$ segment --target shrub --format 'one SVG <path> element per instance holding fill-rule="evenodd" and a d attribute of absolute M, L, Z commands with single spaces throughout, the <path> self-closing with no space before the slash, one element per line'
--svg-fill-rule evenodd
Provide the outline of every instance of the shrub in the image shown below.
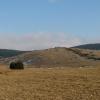
<path fill-rule="evenodd" d="M 23 62 L 19 61 L 13 61 L 15 62 L 11 62 L 10 65 L 10 69 L 24 69 L 24 67 Z"/>

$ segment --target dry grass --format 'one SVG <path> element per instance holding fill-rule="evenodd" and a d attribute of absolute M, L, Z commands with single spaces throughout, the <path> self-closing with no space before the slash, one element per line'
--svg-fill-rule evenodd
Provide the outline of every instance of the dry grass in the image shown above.
<path fill-rule="evenodd" d="M 19 70 L 13 71 L 12 71 L 8 69 L 0 67 L 0 100 L 100 100 L 100 68 L 63 68 L 61 69 L 57 68 L 53 69 L 41 68 L 28 68 L 22 71 L 17 71 Z"/>

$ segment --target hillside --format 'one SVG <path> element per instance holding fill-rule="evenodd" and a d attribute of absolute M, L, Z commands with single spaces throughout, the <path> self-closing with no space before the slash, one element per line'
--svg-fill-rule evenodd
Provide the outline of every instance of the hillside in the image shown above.
<path fill-rule="evenodd" d="M 18 55 L 4 58 L 1 57 L 0 59 L 0 63 L 7 64 L 8 64 L 12 61 L 18 59 L 23 61 L 25 65 L 35 67 L 81 67 L 92 66 L 96 66 L 94 65 L 99 66 L 100 64 L 100 51 L 89 50 L 83 49 L 69 48 L 59 47 L 55 47 L 57 48 L 53 48 L 42 50 L 37 50 L 29 52 L 25 52 Z"/>
<path fill-rule="evenodd" d="M 100 43 L 95 43 L 97 44 L 89 44 L 81 45 L 73 47 L 74 48 L 86 49 L 95 50 L 100 50 Z"/>
<path fill-rule="evenodd" d="M 59 48 L 54 48 L 43 50 L 37 50 L 30 52 L 25 53 L 15 57 L 5 58 L 7 59 L 2 59 L 2 61 L 9 62 L 15 59 L 19 59 L 23 61 L 25 65 L 28 65 L 34 67 L 63 67 L 61 66 L 66 67 L 79 67 L 90 66 L 94 66 L 95 64 L 98 65 L 100 64 L 98 60 L 90 59 L 87 58 L 87 56 L 85 57 L 73 51 L 72 49 L 68 48 L 63 48 L 57 47 Z M 92 52 L 88 51 L 90 52 L 86 52 L 90 54 Z M 80 53 L 78 50 L 77 51 Z"/>
<path fill-rule="evenodd" d="M 89 59 L 96 60 L 100 60 L 100 50 L 94 50 L 84 49 L 74 48 L 70 48 L 70 50 L 74 52 L 74 53 L 79 55 L 79 56 Z"/>
<path fill-rule="evenodd" d="M 6 49 L 0 49 L 0 57 L 2 58 L 3 56 L 3 58 L 15 56 L 19 55 L 23 53 L 25 53 L 25 51 L 12 50 Z"/>

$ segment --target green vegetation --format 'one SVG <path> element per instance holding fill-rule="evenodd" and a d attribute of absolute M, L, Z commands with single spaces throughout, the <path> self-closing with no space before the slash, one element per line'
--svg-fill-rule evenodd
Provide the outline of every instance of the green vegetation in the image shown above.
<path fill-rule="evenodd" d="M 16 69 L 19 70 L 24 69 L 24 66 L 23 61 L 22 63 L 19 59 L 18 61 L 11 62 L 10 65 L 10 69 L 14 69 L 12 70 Z"/>
<path fill-rule="evenodd" d="M 75 48 L 85 49 L 96 50 L 100 50 L 100 44 L 98 43 L 96 44 L 87 44 L 78 46 L 72 47 Z"/>
<path fill-rule="evenodd" d="M 13 50 L 4 49 L 0 49 L 0 57 L 5 57 L 3 58 L 10 57 L 19 55 L 26 52 L 23 51 Z"/>

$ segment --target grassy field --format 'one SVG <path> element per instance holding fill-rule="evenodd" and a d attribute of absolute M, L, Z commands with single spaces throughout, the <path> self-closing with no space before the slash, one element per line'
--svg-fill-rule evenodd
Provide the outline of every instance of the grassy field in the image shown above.
<path fill-rule="evenodd" d="M 12 71 L 8 69 L 3 66 L 0 66 L 0 100 L 100 100 L 100 68 L 59 68 L 61 69 L 57 68 L 52 69 L 48 68 L 26 68 L 25 70 L 17 71 L 19 70 L 13 71 Z"/>

